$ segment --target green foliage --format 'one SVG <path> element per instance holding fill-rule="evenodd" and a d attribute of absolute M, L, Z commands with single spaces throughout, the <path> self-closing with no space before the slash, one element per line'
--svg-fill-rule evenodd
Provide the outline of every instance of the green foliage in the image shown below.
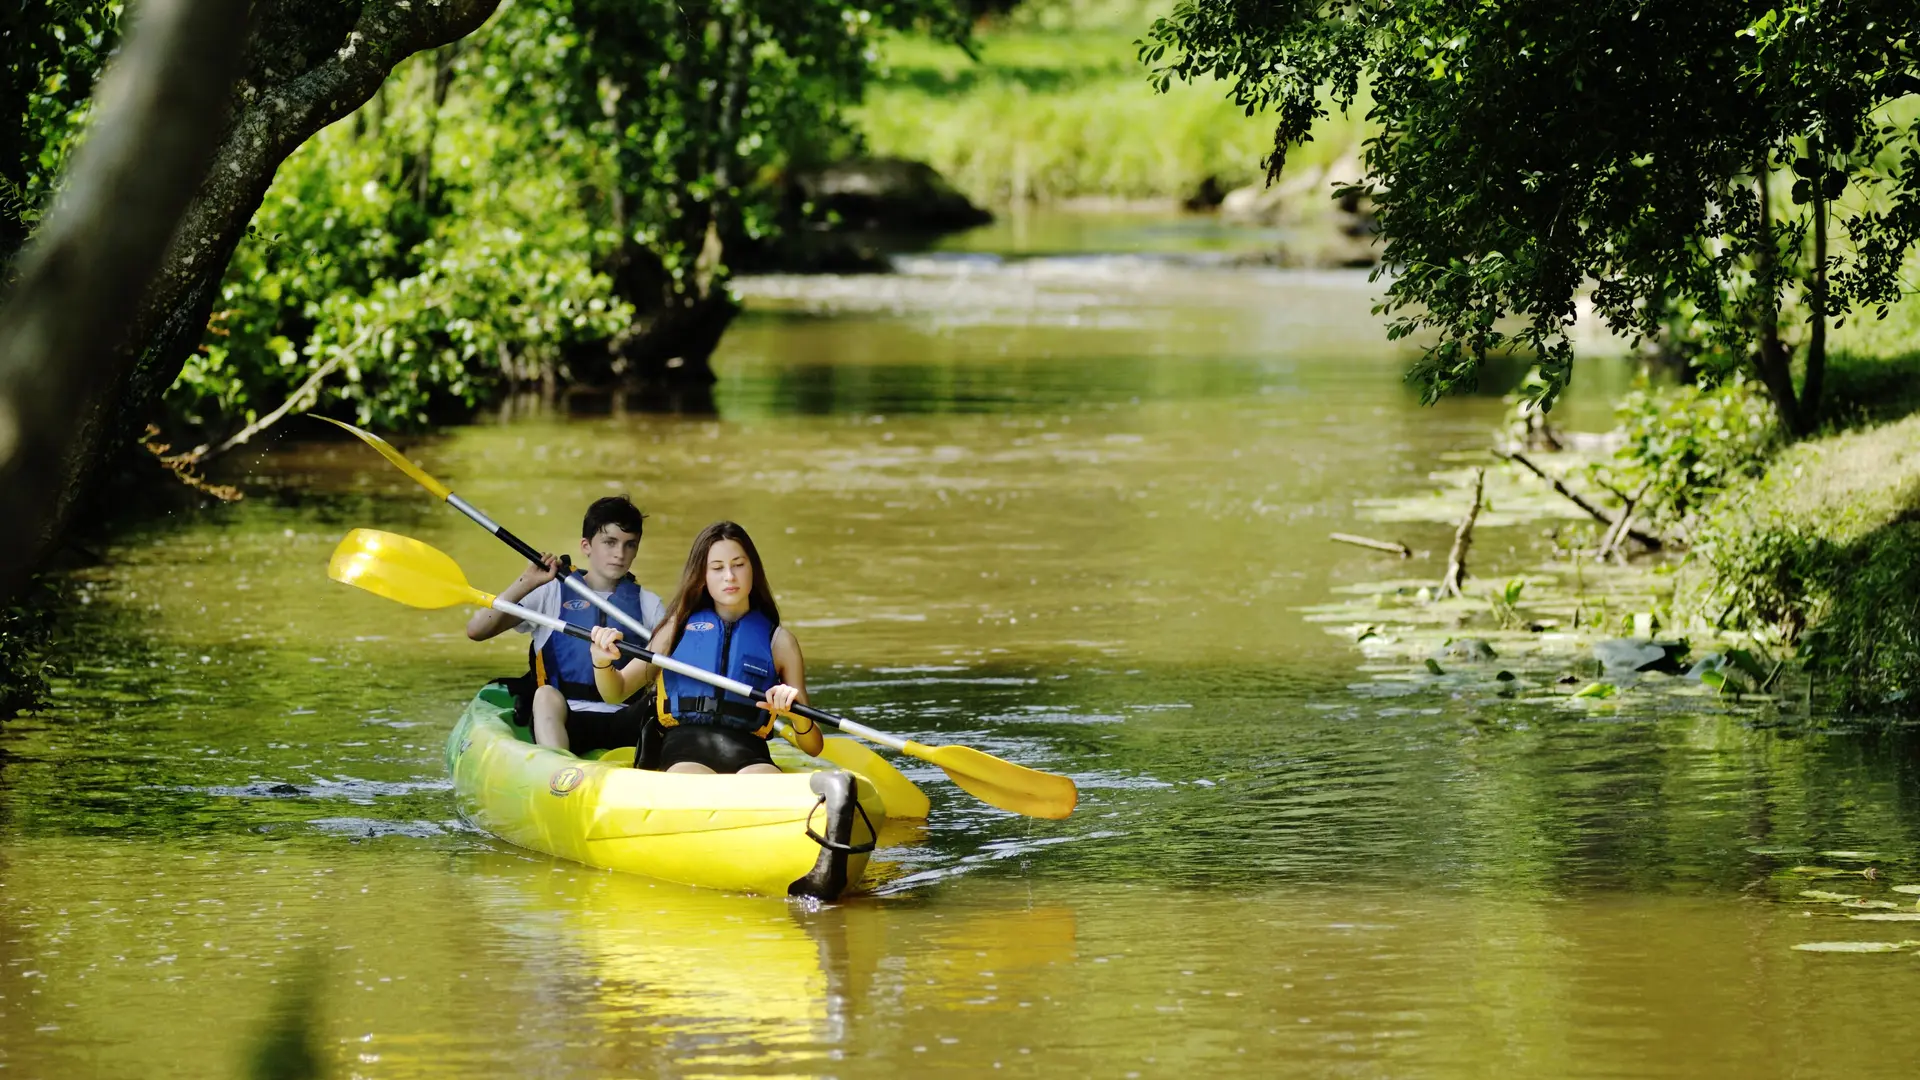
<path fill-rule="evenodd" d="M 856 141 L 839 110 L 861 98 L 869 74 L 874 36 L 884 30 L 921 26 L 948 40 L 965 41 L 969 25 L 949 0 L 868 0 L 847 6 L 774 0 L 633 3 L 629 0 L 549 0 L 552 23 L 577 35 L 560 68 L 572 89 L 562 96 L 567 123 L 606 151 L 607 218 L 621 246 L 615 251 L 614 288 L 642 314 L 693 306 L 723 295 L 730 257 L 743 245 L 769 238 L 781 217 L 779 173 L 839 155 Z"/>
<path fill-rule="evenodd" d="M 1883 353 L 1848 351 L 1837 353 L 1830 362 L 1823 404 L 1823 426 L 1836 429 L 1899 419 L 1920 410 L 1920 352 L 1912 351 L 1920 333 L 1900 339 L 1886 338 Z M 1902 308 L 1920 308 L 1920 305 L 1902 304 Z"/>
<path fill-rule="evenodd" d="M 1753 380 L 1738 374 L 1716 386 L 1653 387 L 1644 380 L 1616 406 L 1616 419 L 1626 439 L 1611 461 L 1598 464 L 1591 471 L 1618 491 L 1642 494 L 1637 519 L 1663 534 L 1685 537 L 1693 530 L 1701 513 L 1725 492 L 1746 486 L 1762 474 L 1769 458 L 1783 443 L 1783 434 L 1765 391 Z"/>
<path fill-rule="evenodd" d="M 1230 0 L 1189 0 L 1155 25 L 1142 51 L 1159 83 L 1226 76 L 1237 105 L 1278 114 L 1270 169 L 1276 172 L 1324 114 L 1323 91 L 1344 109 L 1368 86 L 1380 132 L 1367 143 L 1365 191 L 1373 197 L 1387 238 L 1389 336 L 1434 335 L 1412 375 L 1430 399 L 1474 384 L 1487 355 L 1514 347 L 1537 356 L 1545 377 L 1538 394 L 1548 406 L 1572 377 L 1575 300 L 1591 283 L 1595 309 L 1613 329 L 1637 338 L 1684 327 L 1705 356 L 1758 374 L 1790 428 L 1810 430 L 1819 396 L 1826 323 L 1858 310 L 1881 311 L 1899 295 L 1898 268 L 1920 233 L 1920 127 L 1896 119 L 1888 104 L 1920 87 L 1920 61 L 1906 46 L 1920 30 L 1920 9 L 1890 0 L 1772 6 L 1729 0 L 1680 5 L 1625 1 L 1461 5 L 1429 1 L 1246 4 Z M 1794 335 L 1782 310 L 1795 303 L 1806 318 L 1806 386 L 1796 392 L 1788 365 Z"/>
<path fill-rule="evenodd" d="M 1526 620 L 1519 610 L 1519 605 L 1526 583 L 1524 579 L 1518 578 L 1509 581 L 1500 591 L 1489 594 L 1489 604 L 1496 621 L 1501 628 L 1507 630 L 1517 629 L 1525 625 Z"/>
<path fill-rule="evenodd" d="M 1140 4 L 1120 4 L 1114 11 L 1090 10 L 1086 4 L 1023 4 L 1006 24 L 983 29 L 974 40 L 974 55 L 919 35 L 894 37 L 882 45 L 883 72 L 856 116 L 867 143 L 875 153 L 927 161 L 976 201 L 1049 201 L 1077 197 L 1184 198 L 1209 176 L 1231 187 L 1258 181 L 1256 162 L 1267 142 L 1267 134 L 1211 87 L 1180 88 L 1161 96 L 1142 81 L 1133 43 L 1148 20 Z M 1362 130 L 1359 122 L 1334 116 L 1315 129 L 1320 140 L 1305 152 L 1313 165 L 1356 151 Z"/>
<path fill-rule="evenodd" d="M 872 36 L 884 27 L 915 24 L 963 37 L 950 4 L 928 0 L 840 6 L 728 0 L 702 4 L 600 0 L 512 0 L 473 42 L 403 63 L 373 102 L 313 139 L 284 164 L 228 270 L 204 347 L 187 364 L 167 397 L 175 444 L 213 443 L 296 396 L 307 406 L 316 377 L 326 397 L 350 404 L 358 422 L 382 429 L 415 427 L 466 413 L 514 381 L 598 374 L 571 358 L 607 354 L 604 346 L 661 313 L 711 300 L 724 307 L 732 254 L 777 232 L 783 172 L 851 141 L 838 110 L 864 88 Z"/>
<path fill-rule="evenodd" d="M 547 48 L 561 45 L 517 24 L 497 30 L 477 51 L 418 57 L 401 67 L 373 103 L 312 139 L 284 164 L 228 268 L 206 344 L 185 366 L 166 400 L 176 423 L 211 437 L 246 424 L 279 404 L 330 361 L 329 395 L 351 404 L 357 422 L 385 429 L 418 427 L 441 415 L 457 415 L 491 396 L 511 373 L 550 360 L 572 342 L 609 335 L 627 320 L 591 258 L 608 241 L 579 209 L 576 197 L 594 150 L 563 127 L 546 127 L 533 120 L 539 102 L 514 99 Z"/>
<path fill-rule="evenodd" d="M 0 268 L 10 263 L 46 204 L 77 134 L 84 127 L 93 83 L 117 41 L 122 4 L 115 0 L 12 0 L 0 16 L 0 142 Z"/>
<path fill-rule="evenodd" d="M 59 611 L 62 599 L 56 578 L 37 577 L 12 604 L 0 609 L 0 718 L 10 717 L 39 703 L 47 694 L 54 667 L 51 645 L 54 634 L 54 620 L 48 613 Z"/>
<path fill-rule="evenodd" d="M 1920 685 L 1920 562 L 1911 555 L 1920 543 L 1920 418 L 1804 443 L 1778 454 L 1758 483 L 1723 495 L 1703 518 L 1675 602 L 1695 619 L 1716 628 L 1743 631 L 1762 639 L 1799 643 L 1801 656 L 1843 706 L 1857 709 L 1910 711 L 1920 706 L 1910 689 Z"/>

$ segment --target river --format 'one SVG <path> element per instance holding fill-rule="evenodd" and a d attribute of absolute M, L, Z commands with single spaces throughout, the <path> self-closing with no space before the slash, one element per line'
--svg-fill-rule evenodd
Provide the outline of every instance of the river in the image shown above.
<path fill-rule="evenodd" d="M 406 610 L 325 580 L 329 549 L 353 525 L 406 531 L 452 553 L 483 586 L 510 580 L 515 557 L 354 443 L 315 438 L 298 423 L 250 466 L 245 503 L 140 528 L 79 573 L 86 643 L 50 707 L 0 732 L 0 1070 L 25 1077 L 242 1076 L 274 1032 L 305 1030 L 333 1076 L 1005 1075 L 1403 1077 L 1911 1077 L 1920 1066 L 1905 1011 L 1920 991 L 1915 957 L 1796 952 L 1807 941 L 1920 939 L 1913 924 L 1861 922 L 1798 895 L 1816 888 L 1913 906 L 1889 885 L 1920 881 L 1920 773 L 1914 735 L 1827 718 L 1779 723 L 1751 710 L 1545 710 L 1370 680 L 1356 651 L 1297 610 L 1385 571 L 1377 555 L 1327 542 L 1329 531 L 1369 531 L 1354 502 L 1425 491 L 1442 454 L 1481 447 L 1504 411 L 1497 389 L 1424 408 L 1401 380 L 1408 354 L 1383 341 L 1365 274 L 1228 268 L 1207 225 L 1142 219 L 1043 219 L 997 226 L 879 277 L 757 279 L 719 357 L 718 418 L 530 410 L 402 444 L 432 472 L 539 545 L 567 545 L 590 498 L 626 490 L 650 513 L 636 573 L 665 593 L 696 528 L 724 515 L 753 531 L 822 706 L 924 741 L 960 742 L 1077 779 L 1083 802 L 1066 822 L 1022 820 L 981 807 L 928 768 L 909 767 L 935 801 L 926 827 L 878 853 L 870 892 L 824 908 L 709 893 L 591 870 L 503 846 L 457 821 L 443 763 L 444 734 L 481 680 L 524 669 L 524 639 L 466 642 L 460 613 Z M 1622 364 L 1591 362 L 1563 414 L 1573 427 L 1604 428 Z M 1538 528 L 1484 528 L 1475 549 L 1491 575 L 1540 557 Z M 1448 528 L 1393 526 L 1413 546 L 1445 552 Z"/>

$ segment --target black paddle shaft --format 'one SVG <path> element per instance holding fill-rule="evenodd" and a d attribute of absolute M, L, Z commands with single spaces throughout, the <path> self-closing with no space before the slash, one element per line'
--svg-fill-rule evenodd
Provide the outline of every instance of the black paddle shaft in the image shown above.
<path fill-rule="evenodd" d="M 799 716 L 838 730 L 843 726 L 840 718 L 807 705 L 796 702 L 788 711 Z M 641 646 L 623 639 L 615 642 L 615 646 L 622 654 L 650 663 L 658 663 L 657 654 Z M 589 629 L 572 624 L 565 624 L 564 631 L 568 636 L 590 641 L 592 636 Z M 754 700 L 763 702 L 767 700 L 765 691 L 756 691 L 751 695 Z"/>
<path fill-rule="evenodd" d="M 494 535 L 524 557 L 531 563 L 537 565 L 544 565 L 543 554 L 503 527 L 495 524 L 493 528 Z M 561 554 L 558 558 L 560 565 L 560 575 L 564 577 L 571 574 L 571 563 L 569 555 Z"/>

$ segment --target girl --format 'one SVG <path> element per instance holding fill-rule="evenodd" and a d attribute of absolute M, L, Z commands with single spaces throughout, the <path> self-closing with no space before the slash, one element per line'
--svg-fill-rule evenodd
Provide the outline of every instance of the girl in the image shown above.
<path fill-rule="evenodd" d="M 592 660 L 596 685 L 606 702 L 621 703 L 658 675 L 659 721 L 666 730 L 659 766 L 666 771 L 686 773 L 778 772 L 765 745 L 775 716 L 806 700 L 803 659 L 796 638 L 782 626 L 758 552 L 745 529 L 725 520 L 706 527 L 693 542 L 679 587 L 648 649 L 765 690 L 768 701 L 762 704 L 635 659 L 621 668 L 615 643 L 622 637 L 617 629 L 603 626 L 593 629 Z M 825 742 L 817 726 L 802 717 L 791 720 L 800 750 L 819 755 Z"/>

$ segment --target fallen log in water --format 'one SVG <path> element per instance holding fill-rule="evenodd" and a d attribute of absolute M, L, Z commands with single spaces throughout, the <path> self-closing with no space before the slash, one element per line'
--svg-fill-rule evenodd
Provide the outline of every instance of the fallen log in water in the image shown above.
<path fill-rule="evenodd" d="M 1496 455 L 1521 465 L 1551 485 L 1555 491 L 1572 502 L 1597 521 L 1613 529 L 1619 524 L 1620 520 L 1608 514 L 1565 485 L 1563 481 L 1548 474 L 1520 452 L 1503 453 L 1495 451 Z M 1661 550 L 1665 545 L 1661 538 L 1630 527 L 1626 534 L 1651 550 Z"/>
<path fill-rule="evenodd" d="M 1404 559 L 1412 556 L 1412 550 L 1402 543 L 1377 540 L 1367 537 L 1336 532 L 1330 534 L 1330 540 L 1394 554 Z"/>

